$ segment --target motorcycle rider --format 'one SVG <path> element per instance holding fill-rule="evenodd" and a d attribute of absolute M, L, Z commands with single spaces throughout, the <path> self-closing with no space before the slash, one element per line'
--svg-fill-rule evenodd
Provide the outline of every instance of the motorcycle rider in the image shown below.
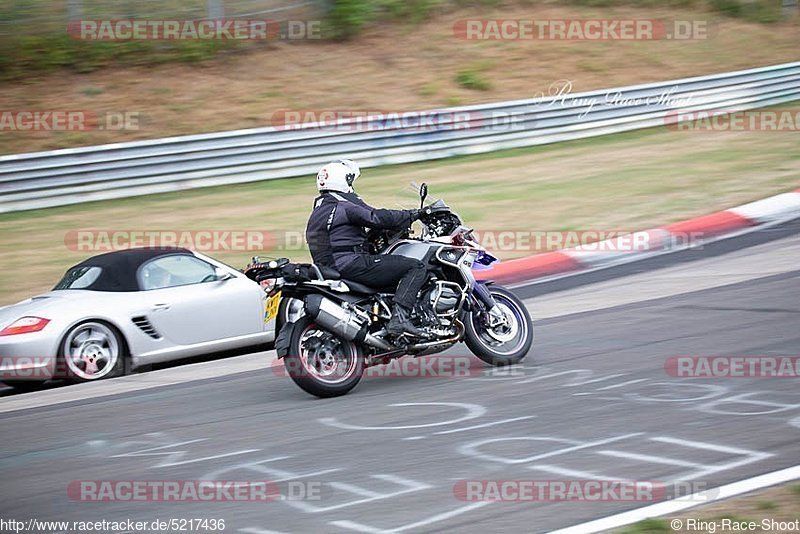
<path fill-rule="evenodd" d="M 353 184 L 360 175 L 360 169 L 357 162 L 341 158 L 322 167 L 317 174 L 317 187 L 321 195 L 316 198 L 307 224 L 306 238 L 315 264 L 337 270 L 344 279 L 351 280 L 371 287 L 382 288 L 397 285 L 392 316 L 386 328 L 390 334 L 408 334 L 419 337 L 427 337 L 426 333 L 411 322 L 411 311 L 417 299 L 417 295 L 427 278 L 426 266 L 420 261 L 409 257 L 390 255 L 372 255 L 369 251 L 366 228 L 387 229 L 404 229 L 420 217 L 421 209 L 405 210 L 376 209 L 365 203 L 353 190 Z"/>

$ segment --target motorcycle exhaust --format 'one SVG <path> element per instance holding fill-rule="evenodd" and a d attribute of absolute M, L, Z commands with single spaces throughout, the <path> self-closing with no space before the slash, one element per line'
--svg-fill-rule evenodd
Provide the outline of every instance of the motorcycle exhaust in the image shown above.
<path fill-rule="evenodd" d="M 347 310 L 330 299 L 318 294 L 312 294 L 305 297 L 305 308 L 307 312 L 318 324 L 349 341 L 362 342 L 383 350 L 389 350 L 393 347 L 386 342 L 370 334 L 368 322 L 353 311 Z"/>
<path fill-rule="evenodd" d="M 458 333 L 452 337 L 428 342 L 417 343 L 408 347 L 408 350 L 423 350 L 441 346 L 442 347 L 453 344 L 461 340 L 465 331 L 465 328 L 462 322 L 456 319 L 454 322 L 457 328 Z"/>

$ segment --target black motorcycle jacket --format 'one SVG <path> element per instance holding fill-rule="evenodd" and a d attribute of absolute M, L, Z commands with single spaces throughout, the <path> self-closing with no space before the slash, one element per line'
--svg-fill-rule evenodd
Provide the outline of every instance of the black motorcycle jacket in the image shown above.
<path fill-rule="evenodd" d="M 419 210 L 400 210 L 378 209 L 369 206 L 357 194 L 325 191 L 314 200 L 314 207 L 307 224 L 306 237 L 314 263 L 335 269 L 342 269 L 359 254 L 369 253 L 366 230 L 370 228 L 387 229 L 399 229 L 408 227 L 419 216 Z"/>

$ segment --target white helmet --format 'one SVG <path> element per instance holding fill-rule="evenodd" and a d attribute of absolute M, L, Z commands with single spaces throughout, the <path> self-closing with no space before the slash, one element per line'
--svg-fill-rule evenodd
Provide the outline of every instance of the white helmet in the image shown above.
<path fill-rule="evenodd" d="M 319 191 L 335 191 L 347 193 L 353 191 L 353 184 L 360 175 L 360 169 L 358 165 L 355 161 L 347 159 L 341 159 L 330 163 L 321 168 L 317 175 L 317 186 Z"/>

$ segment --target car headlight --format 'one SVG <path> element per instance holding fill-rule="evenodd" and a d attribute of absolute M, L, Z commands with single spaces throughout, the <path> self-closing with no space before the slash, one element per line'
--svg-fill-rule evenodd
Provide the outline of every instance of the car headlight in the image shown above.
<path fill-rule="evenodd" d="M 33 316 L 25 316 L 15 321 L 0 331 L 0 336 L 5 336 L 28 333 L 41 331 L 51 320 Z"/>

